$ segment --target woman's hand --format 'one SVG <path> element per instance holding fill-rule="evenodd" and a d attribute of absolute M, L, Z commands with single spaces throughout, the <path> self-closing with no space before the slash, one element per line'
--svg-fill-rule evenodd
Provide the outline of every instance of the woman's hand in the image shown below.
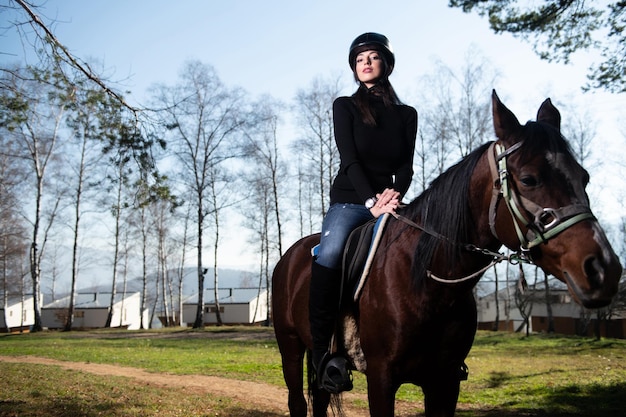
<path fill-rule="evenodd" d="M 377 199 L 378 199 L 376 203 L 370 210 L 373 216 L 376 218 L 385 213 L 393 214 L 399 205 L 400 203 L 400 193 L 392 189 L 385 189 L 383 192 L 376 195 Z"/>
<path fill-rule="evenodd" d="M 393 189 L 386 188 L 383 192 L 376 195 L 377 201 L 376 206 L 381 207 L 383 207 L 393 200 L 397 200 L 399 204 L 400 197 L 400 193 Z"/>

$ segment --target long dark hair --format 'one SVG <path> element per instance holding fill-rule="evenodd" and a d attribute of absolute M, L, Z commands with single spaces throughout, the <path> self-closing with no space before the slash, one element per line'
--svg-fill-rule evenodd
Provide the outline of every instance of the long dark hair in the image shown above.
<path fill-rule="evenodd" d="M 386 107 L 402 104 L 393 87 L 389 81 L 388 76 L 391 71 L 384 53 L 379 52 L 383 66 L 383 76 L 373 87 L 369 88 L 358 79 L 358 75 L 354 69 L 353 73 L 355 80 L 360 86 L 352 96 L 365 124 L 369 126 L 375 126 L 377 125 L 375 112 L 371 103 L 371 95 L 381 98 Z"/>

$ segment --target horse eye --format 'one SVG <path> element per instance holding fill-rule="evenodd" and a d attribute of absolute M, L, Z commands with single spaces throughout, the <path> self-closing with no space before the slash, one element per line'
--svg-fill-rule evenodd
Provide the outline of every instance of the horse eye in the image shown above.
<path fill-rule="evenodd" d="M 521 178 L 520 181 L 524 186 L 530 187 L 534 187 L 538 185 L 538 181 L 535 177 L 531 176 L 525 176 Z"/>

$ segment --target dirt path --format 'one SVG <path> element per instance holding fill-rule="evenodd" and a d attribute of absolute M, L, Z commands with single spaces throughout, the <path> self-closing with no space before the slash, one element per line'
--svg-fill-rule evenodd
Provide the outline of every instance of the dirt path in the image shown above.
<path fill-rule="evenodd" d="M 62 368 L 104 376 L 116 376 L 132 378 L 142 383 L 164 387 L 181 388 L 191 389 L 198 393 L 212 394 L 235 399 L 248 404 L 254 404 L 261 409 L 281 413 L 288 415 L 287 402 L 287 389 L 257 382 L 242 381 L 212 376 L 196 375 L 177 375 L 165 373 L 154 373 L 135 368 L 105 364 L 61 361 L 47 358 L 30 356 L 0 356 L 0 362 L 37 364 L 53 366 L 58 366 Z M 367 402 L 366 395 L 345 392 L 343 397 L 345 410 L 348 417 L 365 417 L 369 415 L 368 411 L 353 407 L 354 401 Z"/>
<path fill-rule="evenodd" d="M 167 373 L 148 372 L 142 369 L 116 365 L 85 362 L 72 362 L 34 356 L 0 356 L 0 362 L 15 363 L 27 363 L 62 367 L 60 368 L 104 376 L 114 376 L 131 378 L 142 384 L 170 388 L 184 388 L 199 394 L 210 394 L 231 398 L 242 403 L 253 405 L 257 409 L 288 415 L 287 399 L 289 394 L 286 388 L 260 382 L 243 381 L 213 376 L 199 375 L 179 375 Z M 273 332 L 259 331 L 193 332 L 183 330 L 179 332 L 154 333 L 156 332 L 106 333 L 107 338 L 180 338 L 227 338 L 231 340 L 269 340 L 274 338 Z M 369 411 L 362 405 L 367 403 L 367 395 L 351 392 L 342 394 L 343 409 L 347 417 L 369 417 Z M 416 416 L 418 404 L 396 400 L 396 417 Z M 95 337 L 102 337 L 102 332 L 77 332 L 69 335 L 82 338 Z"/>

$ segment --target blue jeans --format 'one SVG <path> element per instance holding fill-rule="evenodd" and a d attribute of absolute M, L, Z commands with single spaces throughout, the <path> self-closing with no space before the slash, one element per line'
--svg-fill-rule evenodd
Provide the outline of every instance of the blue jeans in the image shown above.
<path fill-rule="evenodd" d="M 319 265 L 333 269 L 340 269 L 345 245 L 350 234 L 354 229 L 370 220 L 374 218 L 368 209 L 361 204 L 336 203 L 331 205 L 323 220 L 322 227 L 320 244 L 316 261 Z"/>

